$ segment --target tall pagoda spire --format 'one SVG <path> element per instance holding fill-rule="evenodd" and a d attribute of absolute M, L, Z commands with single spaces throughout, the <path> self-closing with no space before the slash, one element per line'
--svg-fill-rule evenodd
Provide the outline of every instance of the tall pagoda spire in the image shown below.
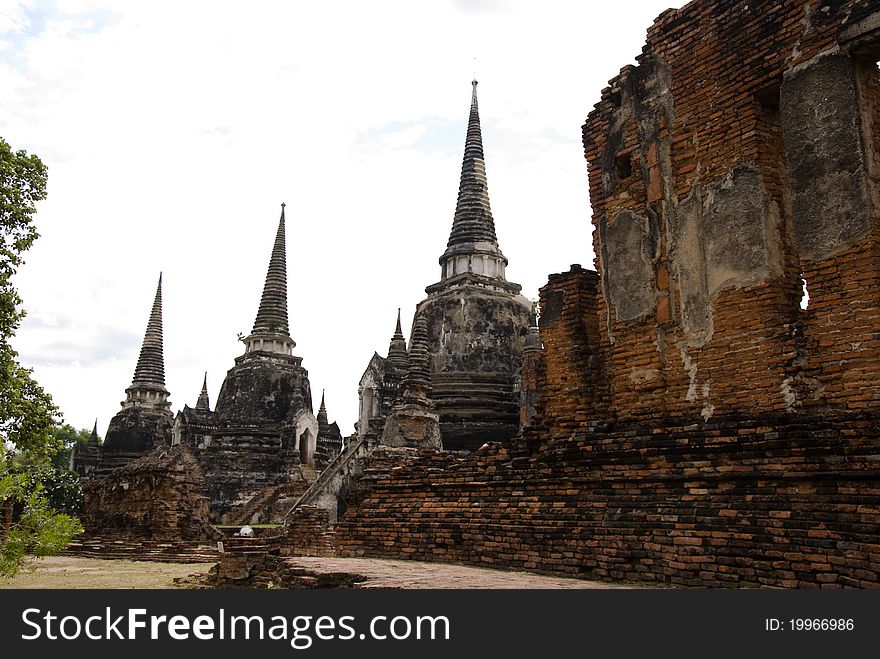
<path fill-rule="evenodd" d="M 169 394 L 165 386 L 162 320 L 162 274 L 160 273 L 157 289 L 131 386 L 126 389 L 127 397 L 123 407 L 158 407 L 170 410 L 170 404 L 167 400 Z"/>
<path fill-rule="evenodd" d="M 251 334 L 244 339 L 247 347 L 247 352 L 256 351 L 290 354 L 295 343 L 291 338 L 289 332 L 287 301 L 287 279 L 285 229 L 285 208 L 286 204 L 282 203 L 280 219 L 270 259 L 260 304 Z"/>
<path fill-rule="evenodd" d="M 461 173 L 460 184 L 452 228 L 446 250 L 440 260 L 442 268 L 441 275 L 443 279 L 467 272 L 504 280 L 504 267 L 508 264 L 498 245 L 489 199 L 477 97 L 477 80 L 472 80 L 472 96 Z"/>
<path fill-rule="evenodd" d="M 202 389 L 198 398 L 197 403 L 195 409 L 202 411 L 210 411 L 209 397 L 207 389 L 207 385 L 206 380 L 207 373 L 205 372 Z"/>
<path fill-rule="evenodd" d="M 429 351 L 427 322 L 424 315 L 418 315 L 414 321 L 411 340 L 409 368 L 403 384 L 408 388 L 414 388 L 423 393 L 427 392 L 430 388 L 431 376 L 429 361 Z"/>
<path fill-rule="evenodd" d="M 406 342 L 401 329 L 400 310 L 398 307 L 396 327 L 394 334 L 390 342 L 387 359 L 394 367 L 404 372 L 408 369 L 409 363 Z"/>
<path fill-rule="evenodd" d="M 322 394 L 321 401 L 317 417 L 320 426 L 321 423 L 328 424 L 328 417 L 326 408 L 325 403 L 325 390 L 322 390 Z"/>

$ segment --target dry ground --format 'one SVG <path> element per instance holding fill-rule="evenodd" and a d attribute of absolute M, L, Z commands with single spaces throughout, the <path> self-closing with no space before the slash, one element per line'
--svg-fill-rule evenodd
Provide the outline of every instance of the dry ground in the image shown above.
<path fill-rule="evenodd" d="M 48 589 L 84 589 L 97 588 L 120 589 L 141 588 L 152 589 L 181 587 L 174 584 L 173 579 L 177 577 L 185 577 L 192 574 L 207 572 L 213 564 L 209 563 L 174 563 L 140 562 L 124 560 L 109 560 L 68 556 L 53 556 L 37 561 L 35 572 L 24 571 L 11 580 L 0 579 L 0 589 L 19 588 Z"/>
<path fill-rule="evenodd" d="M 513 572 L 457 565 L 381 559 L 351 559 L 299 557 L 288 559 L 288 563 L 303 574 L 316 576 L 345 573 L 358 576 L 356 588 L 395 588 L 409 589 L 432 588 L 542 588 L 546 589 L 575 588 L 608 588 L 633 587 L 592 581 L 543 576 L 525 572 Z M 67 589 L 105 588 L 114 589 L 143 588 L 180 588 L 193 586 L 174 584 L 174 579 L 207 572 L 212 563 L 170 563 L 109 560 L 72 556 L 55 556 L 38 561 L 36 570 L 22 573 L 10 581 L 0 580 L 0 588 Z"/>

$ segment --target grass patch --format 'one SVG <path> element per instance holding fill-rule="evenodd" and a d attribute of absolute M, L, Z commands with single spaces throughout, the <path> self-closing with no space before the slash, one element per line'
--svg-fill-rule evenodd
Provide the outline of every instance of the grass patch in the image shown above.
<path fill-rule="evenodd" d="M 36 570 L 22 572 L 11 580 L 0 579 L 0 589 L 157 589 L 186 587 L 174 583 L 174 578 L 183 578 L 195 573 L 206 573 L 214 563 L 169 563 L 98 559 L 73 556 L 53 556 L 36 561 Z"/>

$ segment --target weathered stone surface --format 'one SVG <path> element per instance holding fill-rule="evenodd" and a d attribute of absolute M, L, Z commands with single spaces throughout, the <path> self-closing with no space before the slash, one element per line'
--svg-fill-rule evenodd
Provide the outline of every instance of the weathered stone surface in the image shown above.
<path fill-rule="evenodd" d="M 603 247 L 602 254 L 605 264 L 605 288 L 609 304 L 614 309 L 618 321 L 623 322 L 642 319 L 653 312 L 656 303 L 654 291 L 654 270 L 656 237 L 652 232 L 647 218 L 625 209 L 615 215 L 613 221 L 607 224 L 601 220 L 599 224 Z"/>
<path fill-rule="evenodd" d="M 670 232 L 671 238 L 671 250 L 675 257 L 670 260 L 670 270 L 672 275 L 677 278 L 680 284 L 680 314 L 682 329 L 689 343 L 700 345 L 712 337 L 712 310 L 709 297 L 702 231 L 703 220 L 702 201 L 699 185 L 694 187 L 690 194 L 679 203 L 671 220 Z"/>
<path fill-rule="evenodd" d="M 171 448 L 161 448 L 105 475 L 90 479 L 84 484 L 85 502 L 84 525 L 88 535 L 123 535 L 135 538 L 181 540 L 204 540 L 212 537 L 212 531 L 208 521 L 208 500 L 204 494 L 205 478 L 200 465 L 190 450 L 182 445 Z"/>
<path fill-rule="evenodd" d="M 528 332 L 529 304 L 519 296 L 485 289 L 474 282 L 443 291 L 434 292 L 417 307 L 416 315 L 426 318 L 429 351 L 431 362 L 431 395 L 439 413 L 444 446 L 449 449 L 474 450 L 487 441 L 507 441 L 519 431 L 518 396 L 515 387 L 521 366 L 523 344 Z"/>
<path fill-rule="evenodd" d="M 721 182 L 708 185 L 703 221 L 706 274 L 709 297 L 714 298 L 721 291 L 731 287 L 745 288 L 780 275 L 782 267 L 777 235 L 780 227 L 770 217 L 767 209 L 769 205 L 759 171 L 751 164 L 737 165 Z"/>
<path fill-rule="evenodd" d="M 159 447 L 171 445 L 173 419 L 163 410 L 151 410 L 140 407 L 127 407 L 116 414 L 110 422 L 102 449 L 102 457 L 98 472 L 103 473 L 125 465 L 130 461 L 146 454 Z"/>
<path fill-rule="evenodd" d="M 405 403 L 395 407 L 385 423 L 381 441 L 382 445 L 392 447 L 436 448 L 441 448 L 442 444 L 438 414 L 424 406 Z"/>
<path fill-rule="evenodd" d="M 219 422 L 224 423 L 252 424 L 284 422 L 297 408 L 306 407 L 311 413 L 311 393 L 306 371 L 301 367 L 301 358 L 295 357 L 283 358 L 277 355 L 248 353 L 236 359 L 236 366 L 228 372 L 217 400 L 216 411 Z"/>
<path fill-rule="evenodd" d="M 795 242 L 801 258 L 814 260 L 827 258 L 851 245 L 869 230 L 872 208 L 867 189 L 867 175 L 854 62 L 846 53 L 826 55 L 803 67 L 788 72 L 781 87 L 780 106 L 792 187 L 792 216 Z"/>

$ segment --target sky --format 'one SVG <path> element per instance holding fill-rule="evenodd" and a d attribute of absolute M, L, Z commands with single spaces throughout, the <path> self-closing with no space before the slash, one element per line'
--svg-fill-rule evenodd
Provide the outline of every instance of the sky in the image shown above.
<path fill-rule="evenodd" d="M 631 0 L 620 2 L 481 0 L 284 2 L 36 0 L 0 0 L 0 138 L 41 158 L 49 168 L 48 198 L 39 204 L 35 221 L 40 235 L 15 279 L 28 314 L 12 345 L 73 426 L 90 429 L 96 418 L 101 437 L 130 385 L 160 271 L 163 275 L 165 372 L 173 411 L 196 403 L 205 370 L 212 405 L 256 315 L 282 202 L 286 203 L 290 332 L 310 379 L 316 412 L 324 388 L 329 416 L 348 436 L 357 417 L 357 383 L 374 351 L 386 355 L 399 306 L 407 337 L 416 305 L 440 275 L 438 262 L 452 228 L 473 78 L 477 78 L 488 187 L 500 247 L 509 260 L 507 276 L 534 300 L 550 273 L 567 271 L 573 262 L 594 268 L 586 167 L 580 128 L 609 80 L 641 51 L 647 28 L 663 10 L 685 4 L 676 0 Z"/>

